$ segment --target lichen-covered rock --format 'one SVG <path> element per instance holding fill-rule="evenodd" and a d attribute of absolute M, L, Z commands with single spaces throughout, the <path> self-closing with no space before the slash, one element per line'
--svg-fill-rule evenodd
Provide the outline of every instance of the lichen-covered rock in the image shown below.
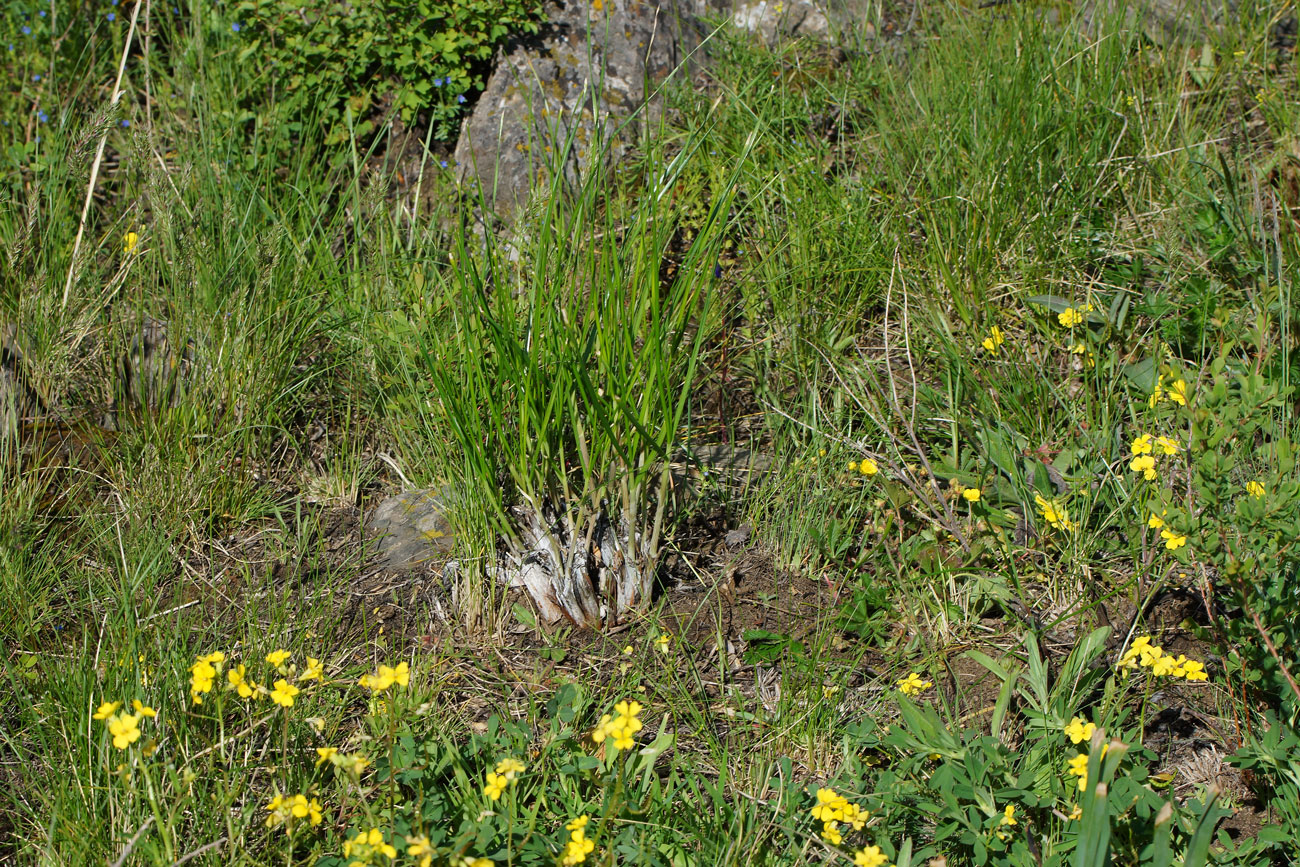
<path fill-rule="evenodd" d="M 797 37 L 808 37 L 820 40 L 828 38 L 830 31 L 830 21 L 826 11 L 819 5 L 809 0 L 756 0 L 739 6 L 732 17 L 732 22 L 737 28 L 758 34 L 767 42 L 772 43 L 780 36 Z"/>
<path fill-rule="evenodd" d="M 633 142 L 639 123 L 622 124 L 654 95 L 655 88 L 675 71 L 688 75 L 703 56 L 696 52 L 708 30 L 697 17 L 715 0 L 572 0 L 547 4 L 548 23 L 535 37 L 517 40 L 507 48 L 471 115 L 464 122 L 455 153 L 458 177 L 463 186 L 480 185 L 487 208 L 507 220 L 529 202 L 535 184 L 551 179 L 550 170 L 560 165 L 567 181 L 574 182 L 590 166 L 593 153 L 615 159 Z"/>
<path fill-rule="evenodd" d="M 415 569 L 432 560 L 451 551 L 455 540 L 455 532 L 447 518 L 447 491 L 443 489 L 412 489 L 387 498 L 375 508 L 366 523 L 366 528 L 377 537 L 377 554 L 384 567 L 397 571 Z"/>

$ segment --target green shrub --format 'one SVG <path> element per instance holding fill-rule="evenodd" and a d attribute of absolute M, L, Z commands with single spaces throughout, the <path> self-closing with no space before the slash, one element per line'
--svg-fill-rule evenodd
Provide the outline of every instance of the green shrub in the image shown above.
<path fill-rule="evenodd" d="M 405 122 L 425 112 L 439 140 L 451 137 L 468 91 L 483 88 L 485 67 L 498 46 L 512 33 L 536 33 L 540 5 L 529 0 L 384 0 L 372 3 L 316 3 L 305 0 L 246 0 L 235 7 L 241 29 L 248 35 L 248 44 L 239 53 L 240 61 L 257 61 L 267 72 L 267 87 L 286 104 L 292 123 L 319 112 L 332 141 L 341 141 L 347 135 L 346 111 L 352 111 L 358 134 L 364 135 L 375 128 L 371 115 L 393 108 Z"/>

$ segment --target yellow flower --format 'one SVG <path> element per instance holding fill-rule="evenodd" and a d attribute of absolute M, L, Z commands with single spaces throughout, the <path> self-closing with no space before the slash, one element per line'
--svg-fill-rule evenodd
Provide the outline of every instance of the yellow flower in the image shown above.
<path fill-rule="evenodd" d="M 991 327 L 989 336 L 984 338 L 981 343 L 984 350 L 991 354 L 996 354 L 998 348 L 1004 343 L 1005 339 L 1003 333 L 997 325 Z"/>
<path fill-rule="evenodd" d="M 114 714 L 122 705 L 122 701 L 102 703 L 93 714 L 93 719 L 98 720 L 103 720 L 108 718 Z"/>
<path fill-rule="evenodd" d="M 456 867 L 494 867 L 494 862 L 487 858 L 482 857 L 476 858 L 467 856 L 463 856 L 456 862 Z M 422 861 L 419 867 L 429 867 L 426 863 Z"/>
<path fill-rule="evenodd" d="M 306 669 L 302 674 L 299 679 L 303 681 L 318 680 L 323 680 L 323 663 L 316 659 L 311 657 L 307 657 L 307 665 Z"/>
<path fill-rule="evenodd" d="M 1156 438 L 1155 445 L 1163 455 L 1168 456 L 1176 455 L 1180 451 L 1180 446 L 1178 442 L 1168 437 L 1161 435 Z"/>
<path fill-rule="evenodd" d="M 132 704 L 137 716 L 141 717 L 154 718 L 156 717 L 156 711 L 152 708 L 144 705 L 138 700 L 133 700 Z"/>
<path fill-rule="evenodd" d="M 135 715 L 124 713 L 113 714 L 107 720 L 108 730 L 113 739 L 113 745 L 120 750 L 124 750 L 139 739 L 141 735 L 138 725 L 140 717 Z"/>
<path fill-rule="evenodd" d="M 1152 454 L 1153 448 L 1151 434 L 1143 434 L 1135 438 L 1131 443 L 1130 448 L 1132 455 L 1136 456 Z"/>
<path fill-rule="evenodd" d="M 1194 660 L 1187 660 L 1182 664 L 1183 672 L 1182 676 L 1189 682 L 1206 681 L 1209 675 L 1204 671 L 1204 663 Z"/>
<path fill-rule="evenodd" d="M 818 789 L 815 795 L 817 801 L 810 811 L 813 818 L 824 823 L 831 823 L 843 818 L 845 809 L 850 805 L 847 799 L 837 793 L 834 789 L 823 787 Z"/>
<path fill-rule="evenodd" d="M 1035 493 L 1035 502 L 1039 509 L 1045 522 L 1054 528 L 1068 532 L 1073 530 L 1074 526 L 1070 519 L 1064 507 L 1055 500 L 1048 500 Z"/>
<path fill-rule="evenodd" d="M 671 638 L 670 634 L 666 632 L 661 632 L 654 641 L 657 650 L 666 655 L 670 653 L 670 644 Z"/>
<path fill-rule="evenodd" d="M 332 762 L 338 752 L 337 748 L 329 747 L 316 748 L 319 757 L 316 763 L 316 768 L 328 761 Z"/>
<path fill-rule="evenodd" d="M 1164 527 L 1165 523 L 1162 516 L 1159 516 L 1152 512 L 1149 517 L 1147 523 L 1147 527 L 1153 529 L 1159 529 Z"/>
<path fill-rule="evenodd" d="M 580 836 L 585 835 L 585 828 L 590 821 L 588 816 L 584 814 L 572 820 L 565 825 L 566 830 L 573 832 Z"/>
<path fill-rule="evenodd" d="M 1070 813 L 1067 818 L 1070 820 L 1079 820 L 1082 816 L 1082 810 L 1080 804 L 1074 804 Z"/>
<path fill-rule="evenodd" d="M 213 682 L 217 672 L 217 668 L 212 657 L 218 654 L 212 654 L 208 656 L 198 658 L 190 668 L 191 679 L 190 691 L 194 704 L 202 704 L 201 696 L 211 691 L 213 687 Z M 214 661 L 220 663 L 219 659 Z"/>
<path fill-rule="evenodd" d="M 294 697 L 299 694 L 300 690 L 296 687 L 288 683 L 285 679 L 281 678 L 276 681 L 270 695 L 272 701 L 277 704 L 287 708 L 291 707 L 294 703 Z"/>
<path fill-rule="evenodd" d="M 974 503 L 980 501 L 982 494 L 981 489 L 977 488 L 965 488 L 962 492 L 962 496 L 967 502 Z"/>
<path fill-rule="evenodd" d="M 833 821 L 824 823 L 821 836 L 833 845 L 839 845 L 843 839 L 842 834 L 839 829 L 837 822 Z"/>
<path fill-rule="evenodd" d="M 1068 307 L 1058 315 L 1058 319 L 1061 326 L 1068 328 L 1072 328 L 1084 321 L 1084 315 L 1082 311 L 1072 307 Z"/>
<path fill-rule="evenodd" d="M 1064 732 L 1073 744 L 1077 744 L 1090 741 L 1096 728 L 1094 724 L 1076 716 L 1072 718 L 1069 724 L 1065 727 Z"/>
<path fill-rule="evenodd" d="M 859 471 L 862 475 L 870 477 L 875 475 L 879 472 L 879 468 L 876 462 L 870 458 L 864 458 L 859 462 L 858 467 Z"/>
<path fill-rule="evenodd" d="M 291 652 L 286 650 L 276 650 L 267 655 L 265 661 L 274 667 L 280 668 L 291 655 Z"/>
<path fill-rule="evenodd" d="M 1173 382 L 1169 388 L 1167 395 L 1171 401 L 1182 406 L 1187 406 L 1187 383 L 1182 379 L 1178 379 Z"/>
<path fill-rule="evenodd" d="M 1081 792 L 1086 788 L 1089 756 L 1083 753 L 1080 753 L 1068 761 L 1068 773 L 1079 777 L 1078 784 L 1078 788 Z"/>
<path fill-rule="evenodd" d="M 882 853 L 881 849 L 877 846 L 872 845 L 864 848 L 858 851 L 854 854 L 854 862 L 855 867 L 884 867 L 888 862 L 888 857 Z"/>
<path fill-rule="evenodd" d="M 489 772 L 486 776 L 486 783 L 483 789 L 483 793 L 489 800 L 494 801 L 499 800 L 509 781 L 505 776 L 497 773 Z"/>
<path fill-rule="evenodd" d="M 1265 494 L 1265 487 L 1259 480 L 1252 480 L 1246 484 L 1245 488 L 1247 493 L 1252 497 L 1262 499 Z"/>
<path fill-rule="evenodd" d="M 896 685 L 904 694 L 909 696 L 916 695 L 933 686 L 932 682 L 928 681 L 923 681 L 917 672 L 910 672 L 907 676 L 896 681 Z"/>
<path fill-rule="evenodd" d="M 134 252 L 139 242 L 139 235 L 133 231 L 128 231 L 123 238 L 123 252 L 129 254 Z"/>
<path fill-rule="evenodd" d="M 1185 546 L 1187 541 L 1186 535 L 1176 533 L 1167 528 L 1161 531 L 1161 536 L 1165 541 L 1165 546 L 1168 550 L 1173 551 Z"/>
<path fill-rule="evenodd" d="M 254 695 L 257 685 L 245 677 L 246 666 L 242 662 L 227 671 L 227 678 L 230 688 L 236 691 L 241 698 L 249 698 Z"/>
<path fill-rule="evenodd" d="M 840 820 L 852 826 L 854 830 L 859 831 L 864 827 L 867 820 L 870 816 L 869 812 L 856 804 L 850 803 L 846 803 L 842 809 L 842 816 Z"/>
<path fill-rule="evenodd" d="M 1168 676 L 1173 674 L 1177 666 L 1176 660 L 1171 656 L 1167 655 L 1164 655 L 1154 660 L 1151 666 L 1152 673 L 1157 676 Z"/>
<path fill-rule="evenodd" d="M 505 776 L 507 780 L 512 781 L 516 779 L 517 775 L 526 771 L 526 765 L 513 758 L 507 758 L 500 761 L 496 767 L 496 773 Z"/>
<path fill-rule="evenodd" d="M 409 685 L 409 668 L 407 662 L 401 662 L 395 668 L 380 664 L 374 674 L 362 676 L 359 681 L 360 685 L 367 688 L 376 693 L 384 691 L 394 684 L 404 687 Z"/>
<path fill-rule="evenodd" d="M 433 848 L 426 836 L 413 837 L 409 836 L 405 839 L 408 844 L 407 855 L 416 860 L 418 867 L 428 867 L 432 864 Z"/>
<path fill-rule="evenodd" d="M 1014 805 L 1007 805 L 1004 810 L 1004 814 L 1000 823 L 1001 826 L 1016 826 L 1018 823 L 1014 816 L 1015 809 Z"/>
<path fill-rule="evenodd" d="M 1129 467 L 1132 472 L 1142 472 L 1146 480 L 1151 481 L 1157 478 L 1155 457 L 1149 454 L 1145 454 L 1134 458 L 1130 463 Z"/>

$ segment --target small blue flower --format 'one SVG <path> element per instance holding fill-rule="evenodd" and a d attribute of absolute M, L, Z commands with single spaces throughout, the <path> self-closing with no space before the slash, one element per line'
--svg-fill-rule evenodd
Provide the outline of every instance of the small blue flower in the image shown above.
<path fill-rule="evenodd" d="M 180 14 L 178 7 L 175 6 L 171 7 L 173 14 Z"/>
<path fill-rule="evenodd" d="M 448 164 L 446 160 L 441 160 L 440 163 L 440 167 L 443 168 L 447 168 Z"/>
<path fill-rule="evenodd" d="M 722 277 L 722 269 L 721 265 L 715 265 L 714 272 L 714 279 Z"/>
<path fill-rule="evenodd" d="M 467 100 L 463 93 L 457 96 L 457 103 L 463 104 L 467 102 Z"/>
<path fill-rule="evenodd" d="M 432 81 L 433 86 L 438 87 L 442 86 L 443 82 L 443 78 L 439 78 L 435 77 Z"/>
<path fill-rule="evenodd" d="M 110 12 L 108 13 L 107 14 L 107 20 L 111 22 L 115 20 L 116 17 L 114 12 Z"/>
<path fill-rule="evenodd" d="M 34 74 L 33 77 L 33 81 L 37 82 L 41 81 L 42 76 L 39 74 Z"/>
<path fill-rule="evenodd" d="M 120 121 L 121 127 L 126 128 L 130 128 L 130 121 L 125 119 Z"/>
<path fill-rule="evenodd" d="M 30 26 L 24 25 L 21 29 L 22 35 L 30 35 L 31 31 Z"/>
<path fill-rule="evenodd" d="M 44 123 L 48 121 L 48 116 L 46 112 L 42 111 L 38 113 L 38 118 L 41 123 Z"/>
<path fill-rule="evenodd" d="M 10 125 L 8 120 L 4 120 L 3 122 L 2 120 L 3 126 L 7 127 Z"/>
<path fill-rule="evenodd" d="M 38 16 L 42 18 L 46 17 L 46 12 L 45 10 L 41 10 L 38 12 Z"/>
<path fill-rule="evenodd" d="M 232 31 L 237 33 L 242 30 L 242 25 L 238 22 L 234 22 L 231 26 Z"/>
<path fill-rule="evenodd" d="M 14 45 L 12 44 L 8 44 L 8 46 L 7 46 L 9 51 L 13 51 L 14 49 Z"/>
<path fill-rule="evenodd" d="M 119 0 L 111 0 L 111 5 L 116 6 L 119 4 Z"/>

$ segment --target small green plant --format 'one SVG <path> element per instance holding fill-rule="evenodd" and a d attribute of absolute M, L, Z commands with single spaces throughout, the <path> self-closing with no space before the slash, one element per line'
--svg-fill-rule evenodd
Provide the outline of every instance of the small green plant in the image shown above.
<path fill-rule="evenodd" d="M 358 4 L 341 2 L 317 3 L 306 0 L 245 0 L 232 7 L 247 42 L 238 53 L 240 62 L 255 62 L 266 71 L 265 88 L 272 99 L 284 102 L 293 125 L 318 116 L 329 132 L 326 143 L 342 141 L 352 132 L 364 138 L 375 129 L 375 117 L 392 109 L 407 123 L 422 114 L 439 140 L 454 136 L 457 120 L 471 92 L 483 88 L 486 63 L 509 35 L 536 33 L 541 5 L 530 0 L 385 0 Z M 259 92 L 251 97 L 259 101 L 266 97 Z"/>

